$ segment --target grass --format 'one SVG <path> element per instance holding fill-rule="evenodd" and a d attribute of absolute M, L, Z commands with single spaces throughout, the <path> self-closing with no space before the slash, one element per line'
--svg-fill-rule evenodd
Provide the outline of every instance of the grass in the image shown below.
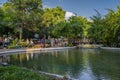
<path fill-rule="evenodd" d="M 41 74 L 38 74 L 29 70 L 20 68 L 21 67 L 12 66 L 8 66 L 6 67 L 0 66 L 0 80 L 50 80 L 49 77 L 46 76 Z"/>

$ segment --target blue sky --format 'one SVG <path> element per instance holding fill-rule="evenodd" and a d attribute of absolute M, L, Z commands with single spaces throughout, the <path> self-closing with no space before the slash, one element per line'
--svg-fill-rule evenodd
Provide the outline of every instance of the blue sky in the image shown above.
<path fill-rule="evenodd" d="M 105 9 L 112 9 L 116 10 L 118 4 L 119 6 L 120 4 L 120 0 L 43 0 L 43 4 L 44 4 L 50 7 L 61 6 L 62 6 L 63 9 L 69 11 L 76 13 L 79 15 L 84 16 L 89 18 L 89 17 L 94 15 L 97 13 L 93 10 L 96 9 L 97 10 L 103 15 L 107 13 L 107 10 Z"/>
<path fill-rule="evenodd" d="M 51 7 L 61 6 L 64 10 L 73 12 L 78 14 L 79 15 L 84 16 L 88 18 L 91 16 L 95 15 L 97 13 L 93 10 L 96 9 L 97 10 L 103 15 L 107 13 L 107 10 L 105 9 L 112 9 L 116 10 L 118 4 L 119 6 L 120 4 L 120 0 L 43 0 L 43 2 L 44 6 Z M 4 2 L 7 0 L 0 0 L 0 2 Z"/>

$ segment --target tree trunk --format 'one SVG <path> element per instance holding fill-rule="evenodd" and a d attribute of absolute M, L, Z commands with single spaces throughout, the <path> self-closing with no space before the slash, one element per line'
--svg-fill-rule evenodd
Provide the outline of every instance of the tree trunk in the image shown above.
<path fill-rule="evenodd" d="M 22 27 L 20 27 L 20 31 L 19 38 L 19 42 L 21 42 L 22 36 L 22 31 L 23 33 L 22 29 L 23 31 Z"/>
<path fill-rule="evenodd" d="M 20 28 L 19 40 L 21 43 L 22 37 L 23 29 L 24 25 L 24 22 L 22 20 Z"/>

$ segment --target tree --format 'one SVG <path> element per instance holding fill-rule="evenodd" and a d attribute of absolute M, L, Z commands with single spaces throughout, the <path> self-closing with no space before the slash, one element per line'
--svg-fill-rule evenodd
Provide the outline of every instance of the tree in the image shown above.
<path fill-rule="evenodd" d="M 90 39 L 91 39 L 95 42 L 100 41 L 98 40 L 102 41 L 105 46 L 119 47 L 120 45 L 120 8 L 118 5 L 118 9 L 115 11 L 111 9 L 107 9 L 108 11 L 108 12 L 102 19 L 102 17 L 99 13 L 99 12 L 96 13 L 98 14 L 92 17 L 91 18 L 93 22 L 90 23 L 91 27 L 86 31 L 88 31 L 88 35 Z"/>
<path fill-rule="evenodd" d="M 48 8 L 44 9 L 43 20 L 42 22 L 43 26 L 43 31 L 45 32 L 42 32 L 46 35 L 54 35 L 52 33 L 55 26 L 60 22 L 65 20 L 65 11 L 59 6 L 55 7 L 57 8 Z"/>
<path fill-rule="evenodd" d="M 69 19 L 70 23 L 70 26 L 72 31 L 71 34 L 72 32 L 71 36 L 76 37 L 78 37 L 78 35 L 81 37 L 85 36 L 85 30 L 88 25 L 88 22 L 86 18 L 81 16 L 74 16 Z"/>
<path fill-rule="evenodd" d="M 74 16 L 72 17 L 67 21 L 63 21 L 58 24 L 55 28 L 54 30 L 54 34 L 57 36 L 60 36 L 67 37 L 69 41 L 69 43 L 71 43 L 70 40 L 73 38 L 77 38 L 80 34 L 81 36 L 82 37 L 84 33 L 83 34 L 84 30 L 84 29 L 87 25 L 87 19 L 83 17 L 79 16 Z"/>
<path fill-rule="evenodd" d="M 1 33 L 3 30 L 3 22 L 4 14 L 2 9 L 1 8 L 0 6 L 0 31 L 1 29 L 0 34 L 3 34 Z"/>
<path fill-rule="evenodd" d="M 103 33 L 103 22 L 104 20 L 101 15 L 98 11 L 97 12 L 96 10 L 97 14 L 91 17 L 92 22 L 89 22 L 90 27 L 87 29 L 87 35 L 89 39 L 96 43 L 100 41 L 101 41 Z"/>
<path fill-rule="evenodd" d="M 108 11 L 108 14 L 105 15 L 105 25 L 104 23 L 105 27 L 105 30 L 104 33 L 105 31 L 104 35 L 105 33 L 103 40 L 106 44 L 108 46 L 114 46 L 115 47 L 120 46 L 120 41 L 119 37 L 120 33 L 120 17 L 119 19 L 120 15 L 120 8 L 118 5 L 118 9 L 115 11 L 111 9 L 108 9 L 109 13 Z M 111 33 L 112 31 L 112 35 Z"/>
<path fill-rule="evenodd" d="M 0 6 L 0 19 L 1 21 L 0 24 L 1 27 L 2 23 L 4 16 L 3 10 L 2 10 Z"/>
<path fill-rule="evenodd" d="M 23 28 L 24 29 L 34 31 L 36 31 L 38 28 L 41 22 L 42 12 L 42 1 L 40 0 L 8 0 L 8 2 L 4 5 L 6 6 L 3 6 L 8 9 L 7 12 L 5 13 L 9 13 L 7 14 L 12 16 L 7 16 L 7 18 L 10 17 L 8 18 L 12 20 L 8 20 L 10 25 L 8 26 L 14 27 L 15 31 L 17 30 L 20 34 L 19 37 L 21 41 Z M 9 9 L 6 7 L 8 7 L 11 6 Z"/>

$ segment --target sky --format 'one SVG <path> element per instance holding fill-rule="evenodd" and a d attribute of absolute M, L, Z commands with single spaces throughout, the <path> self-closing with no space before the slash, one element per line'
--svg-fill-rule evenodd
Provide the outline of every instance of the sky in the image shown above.
<path fill-rule="evenodd" d="M 103 15 L 105 15 L 108 11 L 105 9 L 112 9 L 116 10 L 118 5 L 120 5 L 120 0 L 42 0 L 43 2 L 44 7 L 48 7 L 52 8 L 57 6 L 61 6 L 63 9 L 64 10 L 72 12 L 77 14 L 78 15 L 83 16 L 88 18 L 96 14 L 95 9 L 98 11 Z M 0 0 L 0 3 L 2 3 L 6 1 L 7 0 Z"/>

